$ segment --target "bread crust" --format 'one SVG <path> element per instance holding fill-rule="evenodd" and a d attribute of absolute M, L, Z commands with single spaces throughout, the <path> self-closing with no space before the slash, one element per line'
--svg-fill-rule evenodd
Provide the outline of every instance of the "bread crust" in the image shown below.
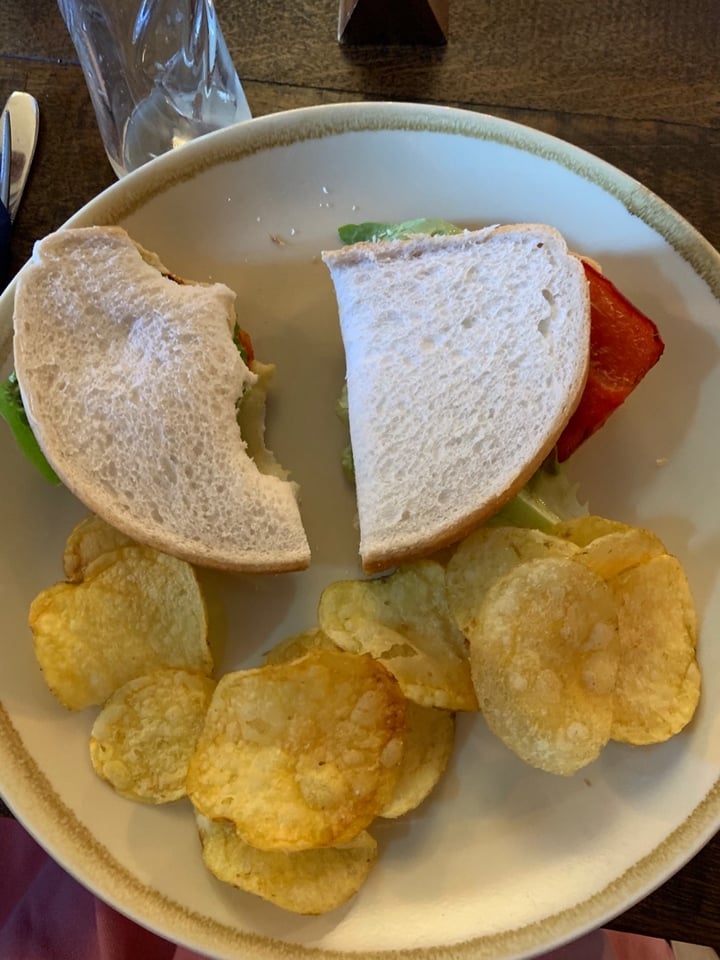
<path fill-rule="evenodd" d="M 489 501 L 480 509 L 468 515 L 460 522 L 434 534 L 426 539 L 420 539 L 414 544 L 405 548 L 375 553 L 367 550 L 362 556 L 362 570 L 369 575 L 381 573 L 401 564 L 428 557 L 456 544 L 473 532 L 495 514 L 519 492 L 541 466 L 551 452 L 567 421 L 563 420 L 560 426 L 542 450 L 526 467 L 513 484 L 501 494 Z M 582 388 L 578 393 L 568 419 L 577 406 L 582 392 Z"/>

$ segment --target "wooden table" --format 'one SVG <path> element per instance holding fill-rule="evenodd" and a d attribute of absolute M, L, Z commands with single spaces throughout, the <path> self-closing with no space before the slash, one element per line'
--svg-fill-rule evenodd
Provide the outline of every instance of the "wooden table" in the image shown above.
<path fill-rule="evenodd" d="M 715 0 L 603 0 L 450 0 L 450 24 L 445 47 L 339 46 L 336 40 L 338 0 L 215 0 L 222 24 L 254 116 L 305 105 L 355 100 L 409 100 L 460 106 L 515 120 L 553 134 L 593 152 L 643 182 L 689 220 L 716 248 L 720 248 L 720 4 Z M 0 19 L 0 104 L 13 89 L 26 89 L 39 99 L 41 130 L 36 160 L 15 227 L 13 271 L 29 257 L 33 241 L 59 226 L 66 218 L 115 179 L 100 142 L 83 77 L 54 0 L 25 0 L 4 5 Z M 617 929 L 709 945 L 720 951 L 720 837 L 716 837 L 675 878 L 610 924 Z"/>

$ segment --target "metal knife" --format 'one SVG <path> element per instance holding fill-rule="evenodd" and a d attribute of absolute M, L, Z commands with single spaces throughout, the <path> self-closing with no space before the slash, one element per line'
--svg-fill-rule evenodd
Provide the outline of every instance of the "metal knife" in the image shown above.
<path fill-rule="evenodd" d="M 39 111 L 37 102 L 33 96 L 25 92 L 15 91 L 10 95 L 0 116 L 0 270 L 5 281 L 9 267 L 11 229 L 21 200 L 36 147 L 39 124 Z"/>

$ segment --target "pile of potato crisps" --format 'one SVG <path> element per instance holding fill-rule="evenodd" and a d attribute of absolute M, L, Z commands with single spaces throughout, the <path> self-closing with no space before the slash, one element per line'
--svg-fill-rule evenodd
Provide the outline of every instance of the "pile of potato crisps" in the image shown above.
<path fill-rule="evenodd" d="M 595 759 L 609 739 L 636 745 L 662 742 L 681 730 L 692 718 L 700 696 L 700 672 L 696 657 L 697 627 L 695 609 L 683 568 L 653 533 L 591 515 L 561 523 L 549 534 L 530 529 L 489 527 L 472 534 L 457 549 L 447 564 L 447 592 L 453 617 L 468 641 L 470 668 L 480 708 L 490 729 L 525 762 L 546 771 L 569 776 Z"/>
<path fill-rule="evenodd" d="M 194 808 L 203 860 L 218 879 L 300 914 L 319 914 L 335 909 L 356 894 L 378 858 L 372 822 L 404 815 L 427 799 L 448 765 L 454 744 L 456 711 L 481 712 L 488 727 L 523 761 L 551 773 L 570 775 L 594 760 L 610 739 L 639 745 L 660 742 L 680 731 L 692 719 L 700 694 L 695 610 L 682 567 L 652 533 L 595 516 L 561 523 L 550 533 L 511 527 L 486 527 L 465 539 L 448 558 L 410 563 L 382 579 L 337 581 L 320 596 L 317 625 L 269 650 L 262 665 L 213 678 L 206 603 L 191 565 L 136 544 L 92 515 L 71 531 L 64 554 L 65 581 L 46 589 L 32 603 L 29 617 L 37 659 L 50 690 L 70 710 L 99 706 L 88 745 L 94 770 L 122 796 L 144 803 L 164 803 L 188 797 Z"/>

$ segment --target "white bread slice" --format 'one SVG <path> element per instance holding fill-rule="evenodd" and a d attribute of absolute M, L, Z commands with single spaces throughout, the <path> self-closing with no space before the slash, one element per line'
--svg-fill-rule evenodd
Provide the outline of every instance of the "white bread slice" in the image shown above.
<path fill-rule="evenodd" d="M 95 227 L 57 231 L 36 244 L 32 261 L 19 276 L 14 309 L 14 363 L 29 421 L 44 453 L 66 486 L 88 507 L 128 536 L 194 563 L 235 571 L 276 572 L 307 568 L 310 554 L 292 482 L 262 473 L 248 455 L 236 419 L 236 401 L 256 380 L 231 339 L 235 321 L 235 294 L 223 284 L 194 284 L 171 278 L 156 256 L 142 249 L 119 227 Z"/>
<path fill-rule="evenodd" d="M 522 224 L 434 237 L 420 236 L 398 241 L 360 244 L 322 253 L 334 283 L 346 356 L 350 428 L 356 478 L 362 564 L 366 572 L 380 571 L 453 543 L 492 515 L 522 487 L 550 451 L 580 398 L 588 370 L 590 317 L 587 284 L 581 262 L 569 253 L 563 237 L 549 226 Z"/>

